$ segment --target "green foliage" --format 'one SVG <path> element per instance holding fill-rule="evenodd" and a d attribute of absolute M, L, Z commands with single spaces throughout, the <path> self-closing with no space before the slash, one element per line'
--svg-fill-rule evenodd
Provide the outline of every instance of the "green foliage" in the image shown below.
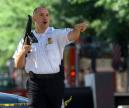
<path fill-rule="evenodd" d="M 123 0 L 125 1 L 121 0 L 98 0 L 98 3 L 97 1 L 96 6 L 104 6 L 104 8 L 108 10 L 116 12 L 115 13 L 115 17 L 119 18 L 119 20 L 123 20 L 123 19 L 128 21 L 129 19 L 129 14 L 128 16 L 129 11 L 128 7 L 129 9 L 129 0 Z"/>
<path fill-rule="evenodd" d="M 101 7 L 105 10 L 105 14 L 104 12 L 105 17 L 103 18 L 102 18 L 102 22 L 107 22 L 106 23 L 107 27 L 100 33 L 100 37 L 105 36 L 103 37 L 110 38 L 110 40 L 115 41 L 122 39 L 123 37 L 127 40 L 122 40 L 124 41 L 129 40 L 128 36 L 129 34 L 128 30 L 129 26 L 129 8 L 128 10 L 129 6 L 129 0 L 123 0 L 125 1 L 121 0 L 98 0 L 95 5 L 97 7 Z M 105 26 L 104 23 L 102 23 L 103 25 L 104 26 Z M 102 17 L 102 16 L 101 14 L 100 17 Z"/>

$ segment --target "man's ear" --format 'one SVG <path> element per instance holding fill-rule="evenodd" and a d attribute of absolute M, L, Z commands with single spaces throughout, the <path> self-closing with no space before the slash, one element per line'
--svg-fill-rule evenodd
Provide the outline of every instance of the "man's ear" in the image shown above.
<path fill-rule="evenodd" d="M 35 22 L 35 16 L 33 14 L 32 19 L 32 21 Z"/>

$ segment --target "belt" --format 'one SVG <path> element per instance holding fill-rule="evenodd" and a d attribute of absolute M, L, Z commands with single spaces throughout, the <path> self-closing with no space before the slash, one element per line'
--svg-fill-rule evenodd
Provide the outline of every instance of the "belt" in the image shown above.
<path fill-rule="evenodd" d="M 30 77 L 33 78 L 55 78 L 60 76 L 60 72 L 56 73 L 48 74 L 35 74 L 34 72 L 30 71 L 29 74 Z"/>

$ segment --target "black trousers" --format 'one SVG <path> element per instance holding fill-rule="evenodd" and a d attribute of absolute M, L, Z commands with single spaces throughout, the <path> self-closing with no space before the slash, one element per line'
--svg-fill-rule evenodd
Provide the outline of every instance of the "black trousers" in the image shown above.
<path fill-rule="evenodd" d="M 28 108 L 61 108 L 63 95 L 64 95 L 64 79 L 60 76 L 59 72 L 58 74 L 50 75 L 40 75 L 34 74 L 31 72 L 30 71 L 30 76 L 27 82 L 27 86 L 28 96 L 30 100 L 29 105 L 30 107 Z"/>

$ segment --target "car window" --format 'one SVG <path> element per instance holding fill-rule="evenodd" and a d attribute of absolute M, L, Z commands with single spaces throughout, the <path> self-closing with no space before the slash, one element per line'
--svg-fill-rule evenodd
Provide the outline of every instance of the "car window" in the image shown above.
<path fill-rule="evenodd" d="M 14 82 L 11 78 L 7 77 L 0 77 L 0 91 L 9 90 L 14 88 L 15 87 L 15 83 Z"/>

